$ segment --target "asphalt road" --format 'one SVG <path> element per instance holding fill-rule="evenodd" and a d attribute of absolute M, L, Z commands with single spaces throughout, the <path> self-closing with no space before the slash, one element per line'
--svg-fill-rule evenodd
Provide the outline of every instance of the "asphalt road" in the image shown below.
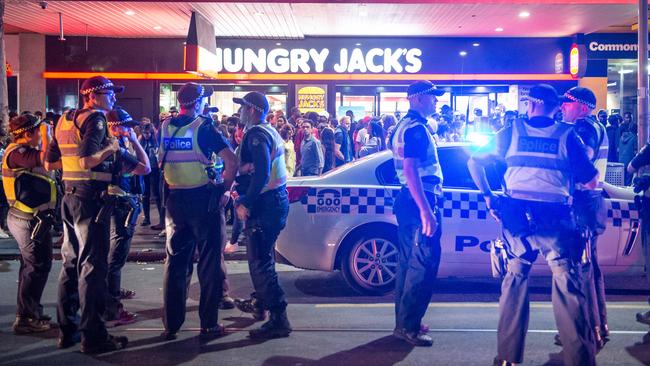
<path fill-rule="evenodd" d="M 138 314 L 139 322 L 111 329 L 112 333 L 129 336 L 130 342 L 128 349 L 93 357 L 85 356 L 76 349 L 56 350 L 56 332 L 30 336 L 14 336 L 10 329 L 14 316 L 18 261 L 0 261 L 0 352 L 0 364 L 23 365 L 176 365 L 260 365 L 273 366 L 296 365 L 490 365 L 496 350 L 497 303 L 499 291 L 499 282 L 489 279 L 440 279 L 425 319 L 435 343 L 432 348 L 413 348 L 392 338 L 393 308 L 391 296 L 377 297 L 358 296 L 345 285 L 339 274 L 298 270 L 280 265 L 280 277 L 290 303 L 288 311 L 294 330 L 290 338 L 261 342 L 248 340 L 247 329 L 257 326 L 251 317 L 236 310 L 220 311 L 220 318 L 230 331 L 223 337 L 203 344 L 198 338 L 198 284 L 195 277 L 192 282 L 188 302 L 188 317 L 181 335 L 176 341 L 163 342 L 157 337 L 162 330 L 161 293 L 163 266 L 159 263 L 128 263 L 123 274 L 123 285 L 138 291 L 135 299 L 125 301 L 127 309 Z M 628 365 L 650 364 L 650 335 L 648 327 L 634 322 L 634 313 L 648 309 L 646 284 L 639 278 L 610 279 L 608 293 L 611 340 L 597 358 L 600 365 Z M 561 349 L 552 343 L 555 329 L 550 300 L 549 279 L 541 278 L 532 282 L 532 312 L 525 359 L 525 365 L 561 365 Z M 228 261 L 232 296 L 246 297 L 252 290 L 246 264 L 240 261 Z M 56 260 L 43 301 L 46 313 L 55 315 L 56 280 L 61 264 Z"/>

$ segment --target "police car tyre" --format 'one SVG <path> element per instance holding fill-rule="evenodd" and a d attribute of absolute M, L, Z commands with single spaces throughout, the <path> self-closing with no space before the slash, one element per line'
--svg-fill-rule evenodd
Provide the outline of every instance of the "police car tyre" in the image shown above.
<path fill-rule="evenodd" d="M 370 228 L 366 227 L 361 235 L 353 233 L 343 251 L 341 259 L 341 268 L 344 279 L 349 286 L 361 294 L 368 295 L 383 295 L 393 290 L 395 286 L 395 277 L 397 273 L 398 261 L 398 240 L 396 228 L 383 227 L 379 228 L 375 227 Z"/>

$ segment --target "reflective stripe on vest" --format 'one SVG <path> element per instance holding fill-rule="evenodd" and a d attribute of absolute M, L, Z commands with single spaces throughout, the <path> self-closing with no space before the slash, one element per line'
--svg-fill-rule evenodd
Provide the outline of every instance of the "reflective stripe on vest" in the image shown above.
<path fill-rule="evenodd" d="M 165 164 L 163 168 L 165 180 L 171 189 L 189 189 L 201 187 L 209 183 L 209 179 L 206 170 L 212 163 L 201 150 L 198 143 L 198 132 L 200 127 L 205 121 L 204 117 L 198 116 L 190 123 L 184 126 L 178 127 L 174 126 L 170 123 L 172 119 L 165 120 L 161 129 L 161 145 L 159 151 L 159 162 L 165 157 Z"/>
<path fill-rule="evenodd" d="M 270 136 L 273 144 L 271 148 L 271 169 L 269 179 L 265 186 L 263 188 L 261 192 L 262 193 L 278 188 L 286 184 L 287 176 L 286 163 L 284 157 L 284 142 L 277 130 L 268 123 L 262 123 L 251 127 L 261 129 Z"/>
<path fill-rule="evenodd" d="M 50 177 L 48 172 L 42 167 L 27 169 L 24 168 L 10 169 L 7 164 L 9 154 L 22 146 L 18 144 L 10 143 L 3 157 L 2 168 L 2 183 L 9 206 L 28 214 L 33 214 L 44 210 L 56 208 L 57 191 L 55 181 Z M 35 207 L 31 207 L 16 199 L 19 195 L 16 189 L 16 179 L 23 174 L 28 174 L 36 178 L 44 180 L 48 184 L 50 189 L 48 202 L 42 204 Z"/>
<path fill-rule="evenodd" d="M 567 202 L 571 194 L 571 168 L 568 158 L 566 144 L 567 138 L 573 127 L 566 123 L 556 123 L 550 126 L 541 128 L 532 127 L 523 121 L 519 120 L 513 124 L 511 142 L 505 157 L 507 167 L 505 178 L 507 193 L 511 197 L 520 199 L 547 202 Z"/>
<path fill-rule="evenodd" d="M 100 110 L 87 110 L 75 112 L 72 120 L 67 119 L 67 113 L 60 118 L 55 131 L 55 136 L 61 153 L 61 157 L 63 174 L 63 180 L 72 181 L 76 181 L 95 180 L 105 182 L 110 182 L 112 177 L 111 173 L 103 172 L 95 172 L 90 169 L 83 169 L 80 165 L 80 158 L 78 151 L 81 141 L 80 130 L 87 120 L 91 115 L 98 112 L 104 114 Z M 78 126 L 75 125 L 75 120 L 80 122 Z"/>
<path fill-rule="evenodd" d="M 390 147 L 393 153 L 393 159 L 396 172 L 400 182 L 403 186 L 407 185 L 403 167 L 404 159 L 404 151 L 405 143 L 404 138 L 407 130 L 416 126 L 421 125 L 427 129 L 427 137 L 429 141 L 426 160 L 418 160 L 418 172 L 421 179 L 427 177 L 436 177 L 440 184 L 434 184 L 423 179 L 423 190 L 434 193 L 438 195 L 442 194 L 442 187 L 443 175 L 441 167 L 439 163 L 435 139 L 433 137 L 433 133 L 430 128 L 426 123 L 420 123 L 416 120 L 410 118 L 407 114 L 398 124 L 391 138 L 391 142 Z"/>
<path fill-rule="evenodd" d="M 592 118 L 588 117 L 583 120 L 592 125 L 597 131 L 600 144 L 594 152 L 594 155 L 591 160 L 594 166 L 598 171 L 599 175 L 598 180 L 598 185 L 596 190 L 602 191 L 603 183 L 605 182 L 609 149 L 609 142 L 605 127 L 600 124 L 601 123 Z M 583 184 L 576 184 L 576 189 L 584 189 Z"/>

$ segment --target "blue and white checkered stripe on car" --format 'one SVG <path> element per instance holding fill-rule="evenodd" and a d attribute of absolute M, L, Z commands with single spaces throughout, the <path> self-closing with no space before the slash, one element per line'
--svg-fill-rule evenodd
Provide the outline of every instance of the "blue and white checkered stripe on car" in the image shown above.
<path fill-rule="evenodd" d="M 308 214 L 392 214 L 393 203 L 399 192 L 398 188 L 391 189 L 375 188 L 332 188 L 323 187 L 319 188 L 311 188 L 301 203 L 306 206 Z M 483 220 L 487 218 L 487 209 L 482 196 L 475 192 L 445 191 L 442 212 L 443 217 L 448 218 L 477 219 Z"/>
<path fill-rule="evenodd" d="M 615 200 L 606 200 L 607 204 L 607 211 L 608 219 L 612 219 L 612 226 L 617 227 L 621 227 L 624 221 L 635 220 L 639 220 L 639 212 L 634 202 L 629 201 Z"/>

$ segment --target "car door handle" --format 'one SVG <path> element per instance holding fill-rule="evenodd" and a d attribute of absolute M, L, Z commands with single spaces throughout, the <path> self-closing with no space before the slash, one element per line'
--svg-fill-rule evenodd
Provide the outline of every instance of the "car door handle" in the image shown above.
<path fill-rule="evenodd" d="M 624 247 L 622 255 L 625 256 L 629 256 L 633 250 L 636 240 L 638 236 L 638 232 L 640 227 L 640 220 L 631 219 L 630 222 L 630 231 L 629 231 L 625 247 Z"/>

